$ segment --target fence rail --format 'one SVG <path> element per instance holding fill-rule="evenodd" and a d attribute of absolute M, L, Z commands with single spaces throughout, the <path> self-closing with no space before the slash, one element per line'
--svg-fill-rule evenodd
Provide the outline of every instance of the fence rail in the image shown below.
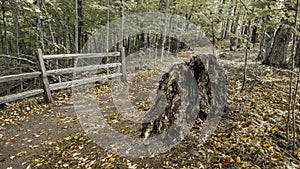
<path fill-rule="evenodd" d="M 47 73 L 49 75 L 58 75 L 70 73 L 76 72 L 76 73 L 80 72 L 96 70 L 104 68 L 109 68 L 121 66 L 121 63 L 108 63 L 110 64 L 98 65 L 94 65 L 79 67 L 72 68 L 68 68 L 52 70 L 48 70 Z"/>
<path fill-rule="evenodd" d="M 70 59 L 79 58 L 96 58 L 113 57 L 120 56 L 120 52 L 111 52 L 109 53 L 88 53 L 72 54 L 66 54 L 50 55 L 43 55 L 43 59 L 61 59 L 66 58 Z"/>
<path fill-rule="evenodd" d="M 0 98 L 0 104 L 1 104 L 5 103 L 10 102 L 21 99 L 34 96 L 44 93 L 44 90 L 42 89 L 35 89 L 37 90 L 32 90 L 28 91 L 15 94 L 4 96 Z"/>
<path fill-rule="evenodd" d="M 86 78 L 78 80 L 69 81 L 60 83 L 50 84 L 49 86 L 50 90 L 57 90 L 64 89 L 77 86 L 93 83 L 107 78 L 113 78 L 117 77 L 122 76 L 122 73 L 115 73 L 113 74 L 105 75 L 96 77 Z"/>
<path fill-rule="evenodd" d="M 41 78 L 43 83 L 43 89 L 39 89 L 31 90 L 15 94 L 7 95 L 0 98 L 0 104 L 14 101 L 30 97 L 41 94 L 45 94 L 44 95 L 45 102 L 52 102 L 51 91 L 69 88 L 76 86 L 94 83 L 103 79 L 120 77 L 121 75 L 123 81 L 126 81 L 126 72 L 125 51 L 123 47 L 121 52 L 99 53 L 91 53 L 69 54 L 47 55 L 43 55 L 41 49 L 38 49 L 38 54 L 40 69 L 40 71 L 4 76 L 0 77 L 0 83 L 3 83 L 16 80 L 24 79 L 37 78 Z M 47 70 L 45 64 L 45 60 L 60 59 L 66 59 L 89 58 L 110 58 L 112 57 L 119 57 L 121 58 L 120 62 L 116 63 L 110 63 L 94 65 L 85 66 L 68 68 L 64 68 L 52 70 Z M 67 74 L 75 72 L 77 73 L 82 72 L 95 71 L 101 69 L 106 69 L 108 73 L 100 75 L 93 75 L 93 77 L 82 77 L 84 78 L 64 82 L 49 84 L 49 76 Z M 110 73 L 110 68 L 116 68 L 117 72 Z"/>
<path fill-rule="evenodd" d="M 4 76 L 0 77 L 0 83 L 7 82 L 15 80 L 26 79 L 31 78 L 35 78 L 40 76 L 41 74 L 41 72 L 30 72 L 32 73 L 27 73 L 19 74 Z"/>

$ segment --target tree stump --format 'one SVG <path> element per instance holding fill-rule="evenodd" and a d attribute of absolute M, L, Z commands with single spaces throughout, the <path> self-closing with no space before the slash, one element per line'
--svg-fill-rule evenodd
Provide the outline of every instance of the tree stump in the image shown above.
<path fill-rule="evenodd" d="M 150 136 L 154 136 L 160 134 L 169 129 L 171 125 L 177 125 L 173 122 L 179 117 L 180 111 L 180 105 L 181 107 L 185 98 L 190 102 L 198 102 L 196 103 L 189 103 L 191 104 L 185 108 L 190 109 L 186 112 L 197 109 L 197 117 L 204 121 L 205 121 L 207 117 L 213 101 L 211 89 L 211 80 L 206 66 L 211 66 L 210 59 L 204 61 L 202 55 L 194 56 L 187 62 L 175 65 L 171 68 L 169 72 L 165 73 L 160 81 L 156 99 L 145 120 L 142 125 L 141 136 L 142 138 L 146 138 Z M 148 119 L 159 111 L 161 111 L 160 115 L 156 115 L 152 121 Z M 219 76 L 223 79 L 225 79 L 225 75 L 223 70 Z M 181 96 L 184 90 L 189 90 L 185 96 Z M 215 71 L 219 71 L 221 70 L 215 67 L 211 70 Z M 174 129 L 181 129 L 180 123 Z M 163 111 L 160 104 L 164 103 L 165 105 Z M 211 55 L 205 55 L 206 58 L 215 57 Z M 183 88 L 182 85 L 188 85 L 187 89 Z M 187 118 L 196 119 L 196 117 L 185 117 Z M 199 89 L 195 91 L 193 88 Z M 226 98 L 226 91 L 225 96 Z"/>

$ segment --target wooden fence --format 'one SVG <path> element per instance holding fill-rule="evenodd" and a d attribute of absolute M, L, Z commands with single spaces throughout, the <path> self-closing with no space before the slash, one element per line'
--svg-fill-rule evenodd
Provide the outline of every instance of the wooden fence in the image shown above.
<path fill-rule="evenodd" d="M 47 55 L 43 55 L 41 49 L 38 49 L 38 55 L 40 70 L 35 72 L 11 75 L 5 76 L 0 77 L 0 83 L 8 82 L 15 80 L 37 78 L 41 78 L 43 83 L 43 89 L 39 89 L 31 90 L 15 94 L 0 97 L 0 104 L 1 104 L 22 99 L 40 94 L 44 94 L 45 102 L 52 102 L 51 91 L 62 89 L 71 88 L 71 87 L 93 83 L 107 78 L 113 78 L 121 76 L 122 77 L 122 81 L 126 81 L 126 72 L 125 51 L 123 47 L 121 52 L 100 53 L 91 53 L 69 54 Z M 45 60 L 62 59 L 67 59 L 88 58 L 109 58 L 112 57 L 121 57 L 120 61 L 116 63 L 96 64 L 85 66 L 77 67 L 77 65 L 73 67 L 69 68 L 65 68 L 52 70 L 47 70 L 45 64 Z M 108 73 L 104 74 L 94 77 L 90 77 L 63 82 L 50 84 L 49 81 L 49 76 L 54 75 L 61 75 L 76 72 L 85 72 L 98 70 L 101 69 L 106 69 Z M 117 72 L 110 73 L 109 68 L 117 68 Z"/>

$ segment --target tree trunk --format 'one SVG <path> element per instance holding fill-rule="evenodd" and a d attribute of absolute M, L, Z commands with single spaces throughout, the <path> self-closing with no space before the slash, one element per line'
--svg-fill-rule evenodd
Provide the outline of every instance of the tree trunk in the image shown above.
<path fill-rule="evenodd" d="M 214 24 L 214 20 L 212 18 L 211 23 L 212 37 L 212 44 L 214 47 L 216 42 L 215 35 L 215 30 L 214 26 L 215 28 Z M 213 48 L 213 55 L 215 55 L 215 48 Z M 211 17 L 213 15 L 211 10 L 210 13 Z"/>
<path fill-rule="evenodd" d="M 76 52 L 75 53 L 79 52 L 76 50 L 79 49 L 75 47 L 75 51 L 74 48 L 74 40 L 72 39 L 73 35 L 72 37 L 71 32 L 69 32 L 68 35 L 69 44 L 70 52 L 72 53 Z M 75 43 L 76 45 L 76 42 Z"/>
<path fill-rule="evenodd" d="M 131 48 L 130 42 L 131 44 L 131 39 L 129 36 L 127 40 L 127 44 L 126 48 L 127 50 L 126 51 L 126 55 L 130 54 L 131 50 L 130 48 Z"/>
<path fill-rule="evenodd" d="M 57 53 L 58 49 L 57 50 L 57 45 L 56 40 L 53 33 L 52 28 L 51 21 L 47 20 L 49 21 L 47 21 L 50 35 L 51 35 L 52 45 L 54 49 L 54 53 Z M 44 3 L 42 2 L 43 7 L 46 12 L 47 13 L 48 13 L 47 9 Z"/>
<path fill-rule="evenodd" d="M 3 29 L 4 33 L 3 31 L 4 36 L 3 34 L 4 39 L 3 52 L 7 54 L 9 54 L 8 44 L 7 33 L 7 26 L 6 17 L 5 2 L 7 1 L 3 0 L 2 1 L 1 9 L 2 11 L 2 18 L 4 31 Z"/>
<path fill-rule="evenodd" d="M 259 53 L 257 57 L 257 60 L 261 61 L 262 60 L 265 58 L 265 53 L 266 53 L 265 49 L 266 33 L 266 32 L 267 16 L 263 16 L 262 19 L 262 30 L 260 44 L 260 48 Z"/>
<path fill-rule="evenodd" d="M 290 81 L 289 98 L 289 107 L 287 120 L 286 125 L 286 130 L 287 142 L 289 142 L 289 132 L 290 118 L 292 115 L 292 132 L 293 136 L 292 143 L 293 141 L 293 146 L 292 151 L 293 149 L 293 154 L 295 157 L 296 143 L 296 127 L 295 122 L 296 124 L 295 111 L 295 106 L 297 103 L 297 96 L 299 84 L 299 78 L 300 72 L 298 72 L 298 74 L 296 82 L 296 88 L 293 95 L 293 73 L 291 73 Z M 291 53 L 292 67 L 291 71 L 294 71 L 295 63 L 295 54 L 294 56 L 295 50 L 296 40 L 297 34 L 295 33 L 293 33 L 293 42 L 292 49 Z M 293 27 L 296 31 L 298 23 L 297 25 L 297 23 L 299 10 L 299 0 L 297 0 L 297 2 L 295 8 L 296 14 L 295 12 L 294 25 Z"/>
<path fill-rule="evenodd" d="M 231 0 L 231 6 L 228 13 L 228 16 L 225 28 L 224 37 L 221 39 L 228 39 L 229 35 L 229 33 L 228 33 L 230 29 L 230 19 L 232 12 L 231 8 L 232 10 L 234 3 L 233 5 L 233 0 Z"/>
<path fill-rule="evenodd" d="M 143 30 L 145 29 L 143 28 L 144 26 L 142 22 L 140 24 L 140 38 L 138 42 L 139 48 L 140 50 L 140 48 L 144 48 L 145 46 L 145 34 Z"/>
<path fill-rule="evenodd" d="M 173 7 L 172 14 L 171 12 L 172 16 L 170 18 L 168 31 L 170 32 L 174 31 L 172 30 L 174 29 L 172 23 L 173 25 L 173 14 L 174 16 L 176 12 L 176 8 L 177 2 L 178 1 L 174 0 L 172 5 L 171 10 Z M 171 44 L 172 46 L 173 37 L 170 36 L 167 38 L 168 42 L 168 48 L 167 46 L 168 52 L 174 52 L 172 49 Z"/>
<path fill-rule="evenodd" d="M 151 37 L 150 33 L 147 33 L 147 48 L 150 48 L 151 46 L 151 40 L 150 35 Z"/>
<path fill-rule="evenodd" d="M 27 54 L 27 51 L 26 46 L 24 40 L 23 33 L 22 33 L 19 25 L 18 10 L 18 4 L 15 4 L 15 9 L 13 15 L 13 19 L 14 25 L 16 29 L 17 39 L 18 43 L 17 45 L 18 47 L 20 42 L 21 46 L 21 50 L 22 52 L 20 53 Z M 19 50 L 18 48 L 17 50 Z"/>
<path fill-rule="evenodd" d="M 4 53 L 5 49 L 4 45 L 4 41 L 3 30 L 2 32 L 3 29 L 1 23 L 0 25 L 0 32 L 1 46 L 1 53 Z"/>
<path fill-rule="evenodd" d="M 159 54 L 160 58 L 160 61 L 163 62 L 164 52 L 166 37 L 166 31 L 167 27 L 166 26 L 167 20 L 166 16 L 167 16 L 166 14 L 168 6 L 168 0 L 160 0 L 161 10 L 161 12 L 165 14 L 164 22 L 165 24 L 163 26 L 162 30 L 159 41 L 160 56 Z"/>
<path fill-rule="evenodd" d="M 300 67 L 300 38 L 298 38 L 297 47 L 296 46 L 295 60 L 295 65 L 298 67 Z"/>
<path fill-rule="evenodd" d="M 68 53 L 67 50 L 68 52 L 67 48 L 68 50 L 67 43 L 67 33 L 64 29 L 63 32 L 62 43 L 64 47 L 61 52 L 60 50 L 59 52 L 62 53 L 63 52 L 64 53 Z"/>
<path fill-rule="evenodd" d="M 225 32 L 226 27 L 226 23 L 222 21 L 221 26 L 220 39 L 223 40 Z M 223 0 L 222 3 L 221 7 L 220 5 L 219 16 L 221 16 L 223 15 L 223 9 L 226 3 L 226 0 Z"/>
<path fill-rule="evenodd" d="M 238 5 L 237 3 L 234 9 L 234 16 L 236 16 L 236 19 L 232 21 L 231 29 L 231 33 L 234 35 L 236 35 L 237 28 L 238 22 L 239 24 L 239 20 L 240 14 L 241 12 L 239 11 L 237 15 L 236 15 L 238 7 Z M 234 50 L 233 47 L 234 46 L 236 45 L 236 38 L 231 36 L 230 37 L 230 50 L 232 51 Z"/>
<path fill-rule="evenodd" d="M 287 66 L 286 59 L 286 55 L 288 47 L 288 44 L 290 40 L 292 34 L 289 28 L 283 28 L 283 26 L 280 26 L 280 27 L 277 31 L 275 36 L 273 45 L 270 53 L 265 59 L 262 64 L 271 65 L 269 66 L 285 67 Z"/>
<path fill-rule="evenodd" d="M 110 0 L 107 0 L 107 9 L 108 7 L 107 12 L 107 21 L 106 25 L 107 23 L 106 27 L 107 31 L 106 29 L 106 36 L 107 34 L 106 39 L 106 52 L 109 52 L 109 46 L 110 32 Z M 108 62 L 108 57 L 106 58 L 107 60 Z"/>
<path fill-rule="evenodd" d="M 140 22 L 139 25 L 140 28 L 139 29 L 140 32 L 139 33 L 136 37 L 137 39 L 137 50 L 141 50 L 139 49 L 144 48 L 146 43 L 145 40 L 144 26 L 143 22 Z M 138 0 L 137 2 L 137 6 L 142 6 L 144 2 L 143 0 Z"/>
<path fill-rule="evenodd" d="M 17 56 L 20 57 L 19 44 L 19 26 L 17 13 L 17 9 L 15 9 L 14 8 L 13 16 L 13 20 L 16 31 L 16 44 Z M 20 86 L 22 92 L 23 90 L 23 81 L 24 80 L 20 79 Z M 22 73 L 22 68 L 20 68 L 19 71 L 19 73 Z M 21 61 L 19 61 L 19 64 L 21 64 Z M 16 3 L 15 5 L 17 5 Z M 17 6 L 15 7 L 17 8 Z"/>
<path fill-rule="evenodd" d="M 119 14 L 121 19 L 120 22 L 120 29 L 122 30 L 120 30 L 119 45 L 119 51 L 123 49 L 121 48 L 124 47 L 124 0 L 120 0 L 120 14 Z"/>
<path fill-rule="evenodd" d="M 84 0 L 78 0 L 78 15 L 79 19 L 78 26 L 78 38 L 79 42 L 78 40 L 79 45 L 78 43 L 79 48 L 78 50 L 80 53 L 82 46 L 83 48 L 83 38 L 82 34 L 83 30 L 82 32 L 83 22 L 83 6 L 82 1 Z"/>
<path fill-rule="evenodd" d="M 44 53 L 45 51 L 44 39 L 43 35 L 42 22 L 40 14 L 37 18 L 37 28 L 38 32 L 37 43 L 38 45 L 37 46 L 43 49 L 42 50 Z M 37 6 L 40 10 L 41 8 L 41 0 L 37 0 Z"/>
<path fill-rule="evenodd" d="M 248 20 L 248 28 L 249 32 L 246 45 L 245 58 L 244 67 L 243 76 L 243 80 L 241 90 L 241 92 L 243 92 L 245 88 L 246 80 L 247 80 L 246 77 L 247 73 L 248 57 L 250 50 L 250 46 L 251 34 L 250 36 L 251 28 L 251 20 Z"/>
<path fill-rule="evenodd" d="M 272 30 L 268 31 L 267 30 L 265 37 L 265 44 L 264 48 L 265 47 L 264 49 L 265 53 L 265 57 L 263 58 L 264 60 L 270 55 L 272 47 L 272 43 L 274 38 L 274 31 Z"/>
<path fill-rule="evenodd" d="M 257 42 L 258 34 L 257 36 L 257 32 L 258 28 L 255 24 L 254 27 L 252 31 L 252 35 L 251 40 L 252 44 L 254 44 L 254 46 Z M 256 17 L 254 21 L 254 23 L 257 23 L 258 21 L 258 17 Z"/>
<path fill-rule="evenodd" d="M 81 36 L 82 20 L 82 0 L 75 0 L 75 33 L 74 31 L 75 35 L 75 52 L 78 53 L 80 52 L 81 44 Z"/>
<path fill-rule="evenodd" d="M 158 104 L 165 104 L 165 108 L 161 114 L 154 120 L 150 120 L 151 117 L 146 116 L 142 125 L 141 136 L 143 138 L 160 134 L 169 129 L 172 125 L 176 125 L 175 120 L 182 120 L 177 117 L 183 117 L 181 113 L 188 111 L 190 113 L 195 110 L 199 111 L 195 117 L 186 117 L 196 119 L 196 116 L 202 121 L 206 120 L 209 114 L 209 111 L 213 103 L 216 105 L 218 105 L 217 101 L 212 98 L 211 84 L 209 76 L 205 66 L 206 65 L 213 62 L 213 56 L 208 56 L 209 60 L 201 60 L 203 59 L 201 55 L 197 55 L 199 56 L 195 56 L 186 63 L 178 64 L 173 66 L 168 73 L 164 74 L 159 82 L 159 86 L 156 99 L 148 115 L 152 116 L 160 111 L 159 107 L 162 107 Z M 181 100 L 182 97 L 194 97 L 192 98 L 184 98 L 189 100 L 189 105 L 192 110 L 186 110 L 182 110 L 184 100 Z M 219 72 L 220 73 L 217 80 L 219 84 L 225 82 L 225 77 L 224 72 Z M 165 96 L 166 101 L 161 101 L 161 97 Z M 222 95 L 225 96 L 225 92 L 220 88 L 221 93 L 224 92 Z M 190 78 L 196 79 L 193 84 Z M 198 91 L 193 89 L 194 87 L 198 88 Z M 175 130 L 174 133 L 180 132 Z M 188 94 L 184 94 L 184 92 L 188 92 Z M 217 114 L 211 114 L 213 116 Z M 190 122 L 194 124 L 194 121 Z M 196 109 L 196 107 L 200 108 Z"/>

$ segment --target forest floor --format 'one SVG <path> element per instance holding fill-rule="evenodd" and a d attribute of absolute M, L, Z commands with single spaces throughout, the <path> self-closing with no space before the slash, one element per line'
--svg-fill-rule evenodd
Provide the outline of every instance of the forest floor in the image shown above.
<path fill-rule="evenodd" d="M 151 158 L 127 158 L 107 152 L 96 144 L 87 136 L 82 128 L 74 111 L 73 102 L 70 90 L 63 91 L 53 94 L 55 102 L 51 104 L 44 104 L 42 98 L 34 98 L 19 102 L 9 104 L 4 108 L 0 110 L 0 168 L 18 168 L 101 168 L 105 169 L 120 168 L 129 168 L 133 169 L 150 168 L 242 168 L 246 169 L 273 168 L 300 168 L 300 145 L 299 141 L 300 127 L 300 115 L 296 116 L 297 149 L 294 157 L 291 152 L 292 145 L 285 142 L 285 124 L 288 107 L 289 73 L 286 71 L 250 62 L 247 74 L 246 88 L 244 92 L 240 92 L 243 76 L 243 53 L 236 52 L 229 54 L 220 61 L 224 66 L 227 74 L 227 104 L 225 112 L 217 129 L 204 144 L 199 144 L 197 136 L 199 132 L 196 124 L 188 136 L 182 142 L 166 152 Z M 110 120 L 119 121 L 119 116 L 109 116 Z M 131 128 L 122 127 L 119 131 L 126 133 Z M 296 113 L 299 114 L 299 102 L 296 107 Z M 105 90 L 98 90 L 105 96 Z"/>

